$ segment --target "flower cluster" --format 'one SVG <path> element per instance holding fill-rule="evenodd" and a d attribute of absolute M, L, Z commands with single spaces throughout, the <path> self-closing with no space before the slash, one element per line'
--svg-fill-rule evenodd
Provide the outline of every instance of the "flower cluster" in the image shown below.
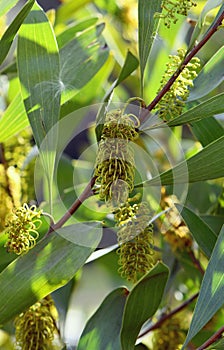
<path fill-rule="evenodd" d="M 119 264 L 120 266 L 119 271 L 122 277 L 123 277 L 130 281 L 135 282 L 146 273 L 147 273 L 154 264 L 152 256 L 153 255 L 152 244 L 153 244 L 152 233 L 153 226 L 149 222 L 151 217 L 149 208 L 147 203 L 143 202 L 139 204 L 131 205 L 129 201 L 128 201 L 115 211 L 115 219 L 119 228 L 117 233 L 118 241 L 120 246 L 118 250 L 119 258 Z"/>
<path fill-rule="evenodd" d="M 177 14 L 178 15 L 180 15 L 187 16 L 188 12 L 193 6 L 197 6 L 197 5 L 194 1 L 188 0 L 163 0 L 161 5 L 162 9 L 162 13 L 156 13 L 156 15 L 154 16 L 161 18 L 163 21 L 164 19 L 164 23 L 169 29 L 172 22 L 175 24 L 178 20 Z"/>
<path fill-rule="evenodd" d="M 57 329 L 54 316 L 52 311 L 55 311 L 54 303 L 51 297 L 48 296 L 33 305 L 26 311 L 22 313 L 17 317 L 15 321 L 16 334 L 16 345 L 22 350 L 49 350 L 53 349 L 52 342 L 54 338 L 54 334 Z"/>
<path fill-rule="evenodd" d="M 11 215 L 6 222 L 6 228 L 5 233 L 8 234 L 8 239 L 5 245 L 8 251 L 8 252 L 12 252 L 18 255 L 26 253 L 35 246 L 37 240 L 39 236 L 37 230 L 41 224 L 40 216 L 41 218 L 42 211 L 38 211 L 34 205 L 30 207 L 25 203 L 20 207 L 14 210 Z"/>
<path fill-rule="evenodd" d="M 129 144 L 130 141 L 133 141 L 138 138 L 138 133 L 136 130 L 138 120 L 134 115 L 128 114 L 123 114 L 122 110 L 118 109 L 107 113 L 97 156 L 94 175 L 96 178 L 96 184 L 100 185 L 99 194 L 100 200 L 105 200 L 114 207 L 118 206 L 126 200 L 133 189 L 134 183 L 135 165 L 133 152 Z"/>
<path fill-rule="evenodd" d="M 164 120 L 168 120 L 175 118 L 181 114 L 186 101 L 189 95 L 189 87 L 193 87 L 193 81 L 197 76 L 197 72 L 200 66 L 200 61 L 198 57 L 194 57 L 185 67 L 178 77 L 169 90 L 160 101 L 157 105 L 157 107 L 159 110 L 159 116 Z M 175 72 L 181 65 L 184 59 L 186 52 L 184 49 L 178 49 L 178 55 L 169 55 L 170 61 L 167 65 L 167 69 L 161 81 L 161 87 L 163 87 Z"/>
<path fill-rule="evenodd" d="M 174 317 L 168 319 L 163 323 L 162 324 L 158 330 L 156 330 L 153 339 L 153 350 L 180 350 L 183 344 L 185 338 L 183 330 L 181 330 L 181 323 L 180 319 L 175 316 L 172 316 Z"/>
<path fill-rule="evenodd" d="M 164 236 L 165 240 L 169 243 L 173 251 L 183 251 L 191 249 L 193 242 L 188 228 L 185 224 L 176 208 L 175 209 L 174 203 L 178 203 L 178 199 L 175 195 L 169 196 L 165 196 L 162 199 L 161 206 L 163 210 L 170 209 L 166 214 L 166 218 L 164 219 L 163 224 L 161 228 L 161 232 Z"/>

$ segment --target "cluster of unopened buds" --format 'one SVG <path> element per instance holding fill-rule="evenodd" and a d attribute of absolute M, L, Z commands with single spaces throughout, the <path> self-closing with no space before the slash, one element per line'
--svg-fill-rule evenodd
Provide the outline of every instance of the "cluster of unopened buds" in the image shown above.
<path fill-rule="evenodd" d="M 189 11 L 193 6 L 197 6 L 197 5 L 194 1 L 188 0 L 163 0 L 161 5 L 162 11 L 163 9 L 162 13 L 156 13 L 155 16 L 160 18 L 165 21 L 164 22 L 164 23 L 169 29 L 171 25 L 171 22 L 175 24 L 178 20 L 178 15 L 180 15 L 187 16 L 187 15 Z"/>
<path fill-rule="evenodd" d="M 180 115 L 184 107 L 186 101 L 189 95 L 189 88 L 193 86 L 193 80 L 197 77 L 197 73 L 199 69 L 200 65 L 200 58 L 194 57 L 184 68 L 170 88 L 159 102 L 156 107 L 159 111 L 159 116 L 164 120 L 168 121 Z M 186 50 L 182 49 L 177 49 L 177 55 L 169 55 L 170 60 L 167 64 L 167 68 L 162 78 L 161 83 L 162 88 L 181 65 L 183 61 L 186 54 Z"/>
<path fill-rule="evenodd" d="M 7 242 L 6 242 L 5 246 L 8 252 L 12 252 L 18 255 L 26 253 L 35 246 L 37 240 L 39 236 L 38 231 L 37 231 L 40 226 L 42 222 L 41 219 L 42 211 L 37 209 L 35 205 L 30 207 L 24 202 L 23 206 L 16 208 L 7 219 L 5 232 L 8 236 Z"/>

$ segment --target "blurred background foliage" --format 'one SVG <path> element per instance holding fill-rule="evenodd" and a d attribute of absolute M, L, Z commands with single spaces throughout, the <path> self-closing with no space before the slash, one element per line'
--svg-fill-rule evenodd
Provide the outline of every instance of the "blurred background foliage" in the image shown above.
<path fill-rule="evenodd" d="M 80 113 L 81 108 L 102 102 L 114 82 L 118 79 L 128 51 L 138 58 L 138 3 L 134 0 L 76 0 L 42 1 L 38 2 L 44 8 L 56 34 L 64 66 L 71 66 L 67 73 L 72 75 L 76 57 L 65 48 L 74 38 L 82 35 L 85 43 L 85 37 L 98 30 L 102 49 L 105 53 L 98 69 L 94 66 L 84 82 L 80 75 L 77 86 L 71 81 L 62 93 L 61 118 L 73 112 L 77 123 L 76 137 L 68 143 L 57 167 L 57 180 L 54 201 L 54 216 L 57 221 L 64 213 L 64 207 L 69 207 L 91 177 L 97 150 L 95 135 L 91 113 Z M 87 263 L 68 284 L 52 294 L 60 315 L 60 329 L 63 340 L 67 345 L 67 349 L 76 349 L 79 337 L 87 320 L 101 303 L 111 290 L 123 285 L 124 281 L 117 272 L 118 258 L 114 250 L 92 262 Z M 190 125 L 173 127 L 172 133 L 165 134 L 158 129 L 155 134 L 160 143 L 156 145 L 146 134 L 143 138 L 144 147 L 154 161 L 155 173 L 165 171 L 185 158 L 190 157 L 204 147 L 209 137 L 216 139 L 214 132 L 209 136 L 212 127 L 217 131 L 223 125 L 224 115 L 220 114 Z M 206 2 L 197 0 L 198 7 L 193 7 L 187 19 L 180 16 L 177 24 L 169 29 L 161 22 L 146 66 L 144 81 L 144 98 L 147 104 L 155 97 L 170 54 L 175 54 L 178 47 L 188 48 L 192 32 Z M 161 307 L 154 319 L 174 308 L 199 290 L 202 276 L 187 253 L 174 248 L 172 242 L 161 237 L 159 224 L 155 224 L 155 259 L 161 259 L 170 267 L 170 276 Z M 29 128 L 24 120 L 24 126 L 15 137 L 9 137 L 4 143 L 7 157 L 14 168 L 14 176 L 20 176 L 24 199 L 33 202 L 38 200 L 44 209 L 48 212 L 46 187 L 41 176 L 35 180 L 37 196 L 33 193 L 34 184 L 32 181 L 33 163 L 38 153 Z M 189 185 L 185 205 L 201 216 L 217 235 L 224 221 L 223 179 L 195 183 Z M 6 59 L 0 67 L 0 116 L 14 99 L 19 88 L 19 81 L 16 63 L 16 42 L 12 47 Z M 92 196 L 78 210 L 76 214 L 68 223 L 91 220 L 103 220 L 106 227 L 101 247 L 105 247 L 116 243 L 116 236 L 110 228 L 114 223 L 105 204 L 100 206 L 98 200 Z M 223 78 L 218 81 L 217 77 L 223 76 L 223 58 L 220 57 L 214 77 L 210 78 L 207 89 L 201 89 L 201 95 L 197 96 L 197 86 L 193 88 L 185 108 L 186 110 L 224 91 Z M 140 96 L 140 70 L 136 69 L 113 90 L 112 102 L 127 101 L 129 97 Z M 223 45 L 224 28 L 220 28 L 198 54 L 203 67 Z M 221 309 L 194 339 L 187 349 L 195 349 L 218 328 L 223 325 L 224 315 Z M 0 332 L 0 350 L 13 349 L 12 342 L 14 335 L 13 323 L 9 321 Z M 146 198 L 151 204 L 154 213 L 161 211 L 160 202 L 161 192 L 146 190 Z M 1 17 L 0 30 L 2 35 L 23 2 L 19 2 L 13 10 Z M 179 315 L 184 321 L 183 332 L 186 336 L 193 310 L 192 304 Z M 203 269 L 207 268 L 208 261 L 194 242 L 194 252 Z M 202 35 L 213 21 L 218 10 L 214 8 L 207 16 Z M 151 333 L 140 340 L 153 350 Z M 144 174 L 148 169 L 140 160 L 137 168 L 140 174 Z M 9 262 L 5 256 L 5 261 L 1 261 L 1 266 L 6 266 Z M 166 193 L 172 193 L 172 187 L 166 186 Z M 42 236 L 48 225 L 47 221 L 42 228 Z M 4 238 L 0 237 L 0 245 L 4 245 Z M 60 202 L 58 196 L 63 197 L 63 206 Z M 8 207 L 12 208 L 12 203 L 8 202 Z M 204 83 L 199 81 L 200 88 Z M 126 286 L 131 287 L 126 281 Z"/>

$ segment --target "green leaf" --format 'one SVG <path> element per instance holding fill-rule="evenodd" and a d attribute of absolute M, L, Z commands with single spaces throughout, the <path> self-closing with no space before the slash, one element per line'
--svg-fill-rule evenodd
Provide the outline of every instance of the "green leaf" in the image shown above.
<path fill-rule="evenodd" d="M 150 186 L 166 185 L 170 185 L 174 183 L 184 183 L 189 182 L 189 183 L 223 177 L 224 175 L 223 159 L 224 155 L 224 136 L 220 137 L 220 138 L 206 146 L 206 147 L 190 158 L 178 164 L 173 168 L 153 178 L 135 186 L 135 187 Z"/>
<path fill-rule="evenodd" d="M 212 256 L 211 255 L 217 239 L 216 235 L 210 227 L 197 215 L 191 210 L 190 209 L 179 204 L 175 204 L 177 208 L 189 229 L 194 238 L 198 244 L 199 246 L 207 256 L 208 257 Z"/>
<path fill-rule="evenodd" d="M 224 97 L 224 93 L 215 96 L 209 99 L 190 109 L 177 118 L 175 118 L 167 123 L 168 126 L 175 126 L 182 125 L 188 123 L 193 122 L 207 118 L 212 116 L 216 114 L 223 113 L 224 111 L 224 107 L 223 103 Z"/>
<path fill-rule="evenodd" d="M 108 102 L 112 93 L 114 89 L 132 73 L 137 68 L 139 63 L 138 62 L 137 58 L 129 51 L 128 50 L 125 60 L 124 64 L 122 68 L 118 77 L 111 86 L 104 97 L 103 102 Z M 103 128 L 104 121 L 106 116 L 106 105 L 102 103 L 102 106 L 98 112 L 96 120 L 97 127 L 96 128 L 96 133 L 97 141 L 99 142 L 100 140 Z"/>
<path fill-rule="evenodd" d="M 220 339 L 220 340 L 214 343 L 210 346 L 207 348 L 205 349 L 210 350 L 223 350 L 224 348 L 224 339 Z"/>
<path fill-rule="evenodd" d="M 205 5 L 202 11 L 201 12 L 196 25 L 192 34 L 191 39 L 188 50 L 188 52 L 191 50 L 194 45 L 196 40 L 197 40 L 202 31 L 207 14 L 213 9 L 221 5 L 223 0 L 208 0 Z M 213 22 L 214 23 L 215 19 Z"/>
<path fill-rule="evenodd" d="M 62 103 L 64 103 L 77 93 L 80 88 L 87 84 L 92 77 L 96 74 L 106 61 L 108 57 L 109 50 L 101 33 L 106 25 L 102 24 L 96 26 L 85 31 L 77 37 L 61 48 L 60 53 L 61 69 L 60 80 L 63 87 Z"/>
<path fill-rule="evenodd" d="M 120 346 L 120 338 L 119 336 L 121 327 L 123 310 L 127 296 L 127 290 L 124 288 L 118 288 L 109 294 L 105 299 L 99 308 L 89 320 L 86 325 L 80 339 L 77 350 L 111 350 L 115 349 L 117 350 L 121 349 Z"/>
<path fill-rule="evenodd" d="M 121 70 L 115 86 L 117 86 L 127 78 L 132 72 L 136 70 L 139 64 L 139 62 L 137 58 L 128 50 L 125 60 L 124 64 Z"/>
<path fill-rule="evenodd" d="M 223 76 L 224 56 L 224 46 L 222 46 L 211 58 L 205 65 L 200 72 L 194 81 L 194 87 L 190 90 L 190 94 L 188 100 L 188 101 L 192 101 L 200 98 L 207 95 L 210 92 L 214 89 L 222 82 L 224 78 Z"/>
<path fill-rule="evenodd" d="M 29 121 L 27 117 L 21 94 L 19 92 L 19 94 L 15 96 L 15 97 L 7 108 L 4 112 L 0 120 L 0 142 L 4 142 L 17 133 L 23 130 L 23 129 L 29 125 Z"/>
<path fill-rule="evenodd" d="M 39 6 L 35 3 L 32 10 L 27 17 L 19 32 L 18 45 L 18 53 L 17 57 L 19 77 L 25 106 L 36 143 L 39 149 L 41 148 L 40 155 L 44 169 L 44 172 L 47 179 L 51 214 L 52 214 L 52 189 L 53 177 L 56 153 L 57 135 L 57 130 L 55 126 L 54 133 L 49 132 L 59 119 L 60 111 L 60 90 L 59 77 L 60 73 L 59 56 L 56 40 L 50 23 L 47 16 Z"/>
<path fill-rule="evenodd" d="M 51 26 L 46 15 L 36 3 L 27 17 L 19 32 L 18 45 L 18 68 L 19 74 L 25 106 L 27 112 L 37 145 L 39 147 L 50 129 L 56 124 L 59 118 L 60 99 L 59 76 L 59 55 L 56 40 Z"/>
<path fill-rule="evenodd" d="M 57 230 L 57 233 L 53 233 L 42 240 L 31 250 L 25 255 L 21 256 L 15 260 L 2 271 L 0 275 L 1 294 L 0 307 L 0 322 L 3 324 L 34 303 L 55 290 L 67 283 L 84 264 L 87 259 L 97 246 L 101 238 L 101 231 L 99 223 L 79 223 L 74 225 L 68 226 Z"/>
<path fill-rule="evenodd" d="M 224 285 L 224 226 L 223 226 L 216 243 L 203 279 L 200 291 L 197 302 L 195 307 L 193 316 L 188 334 L 183 346 L 182 349 L 185 349 L 185 347 L 190 341 L 192 339 L 223 305 Z"/>
<path fill-rule="evenodd" d="M 18 1 L 19 0 L 10 0 L 4 1 L 6 0 L 0 0 L 0 16 L 4 15 L 7 11 L 11 9 Z"/>
<path fill-rule="evenodd" d="M 191 125 L 191 129 L 193 133 L 198 140 L 204 146 L 205 146 L 219 138 L 224 134 L 224 129 L 214 117 L 210 117 L 205 120 L 201 120 L 193 123 Z"/>
<path fill-rule="evenodd" d="M 122 327 L 121 332 L 121 340 L 122 350 L 133 350 L 137 338 L 141 328 L 145 321 L 154 315 L 161 301 L 168 277 L 169 270 L 165 265 L 159 262 L 154 268 L 150 270 L 148 274 L 144 276 L 132 290 L 128 296 L 125 307 L 124 311 Z"/>
<path fill-rule="evenodd" d="M 14 38 L 23 22 L 33 5 L 35 0 L 29 0 L 22 8 L 18 14 L 14 19 L 5 32 L 2 37 L 0 41 L 0 66 L 8 54 L 8 53 L 14 39 Z"/>
<path fill-rule="evenodd" d="M 66 30 L 65 30 L 57 36 L 57 40 L 59 49 L 61 48 L 70 41 L 73 40 L 77 33 L 83 31 L 92 26 L 98 21 L 98 17 L 93 17 L 87 19 L 68 27 L 68 29 L 66 26 Z"/>
<path fill-rule="evenodd" d="M 154 36 L 157 30 L 158 25 L 159 21 L 159 18 L 154 18 L 155 13 L 159 13 L 162 11 L 161 4 L 162 0 L 152 1 L 154 0 L 138 0 L 138 19 L 139 51 L 140 69 L 141 73 L 141 91 L 143 91 L 144 79 L 144 73 L 146 65 L 154 39 Z"/>

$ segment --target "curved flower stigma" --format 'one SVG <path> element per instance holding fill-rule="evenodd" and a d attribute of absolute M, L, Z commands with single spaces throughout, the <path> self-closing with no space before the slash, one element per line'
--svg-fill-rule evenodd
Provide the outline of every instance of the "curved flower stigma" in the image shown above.
<path fill-rule="evenodd" d="M 16 337 L 16 345 L 22 350 L 48 350 L 53 349 L 52 342 L 54 338 L 54 334 L 57 330 L 55 319 L 53 313 L 56 309 L 53 302 L 52 297 L 48 296 L 43 299 L 37 302 L 33 305 L 26 311 L 22 313 L 15 319 Z"/>
<path fill-rule="evenodd" d="M 180 115 L 184 107 L 186 101 L 189 95 L 189 87 L 193 87 L 193 81 L 197 76 L 197 72 L 200 66 L 200 61 L 198 57 L 193 57 L 189 63 L 185 67 L 171 87 L 157 105 L 157 107 L 159 110 L 159 116 L 164 120 L 168 121 Z M 181 49 L 177 49 L 178 55 L 169 55 L 170 61 L 167 65 L 167 68 L 161 81 L 161 87 L 163 87 L 175 72 L 181 65 L 184 59 L 187 50 Z"/>
<path fill-rule="evenodd" d="M 29 207 L 25 202 L 22 206 L 14 210 L 6 222 L 6 228 L 5 233 L 8 234 L 8 239 L 5 246 L 8 252 L 12 252 L 19 255 L 26 253 L 35 246 L 37 240 L 39 236 L 37 230 L 40 226 L 42 222 L 41 222 L 40 218 L 42 214 L 42 210 L 38 211 L 35 205 Z"/>
<path fill-rule="evenodd" d="M 120 246 L 118 250 L 120 267 L 119 270 L 121 276 L 134 283 L 141 277 L 150 270 L 154 263 L 152 256 L 153 252 L 152 248 L 153 242 L 153 225 L 149 223 L 151 217 L 150 210 L 145 202 L 131 206 L 128 201 L 115 211 L 115 219 L 119 228 L 117 233 L 118 241 Z"/>

